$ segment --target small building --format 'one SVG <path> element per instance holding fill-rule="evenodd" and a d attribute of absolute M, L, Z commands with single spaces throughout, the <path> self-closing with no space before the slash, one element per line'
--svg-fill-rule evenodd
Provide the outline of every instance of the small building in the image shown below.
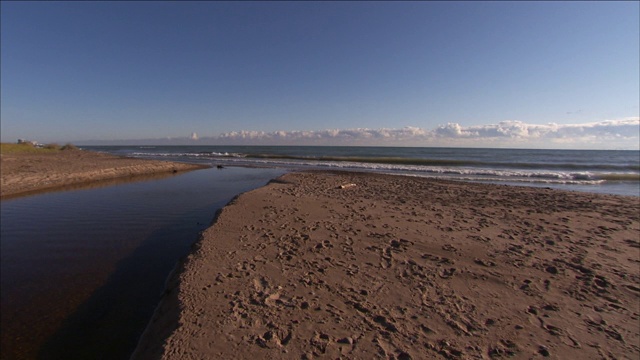
<path fill-rule="evenodd" d="M 37 147 L 38 143 L 37 141 L 33 141 L 22 139 L 18 139 L 17 143 L 20 144 L 30 144 Z"/>

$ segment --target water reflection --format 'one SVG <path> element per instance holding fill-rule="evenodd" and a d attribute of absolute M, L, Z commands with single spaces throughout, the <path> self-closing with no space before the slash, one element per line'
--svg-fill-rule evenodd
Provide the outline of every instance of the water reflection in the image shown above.
<path fill-rule="evenodd" d="M 173 173 L 163 172 L 165 173 L 147 174 L 143 174 L 112 179 L 106 179 L 81 183 L 64 185 L 60 186 L 23 192 L 16 194 L 2 196 L 2 200 L 14 199 L 23 197 L 55 192 L 102 188 L 116 185 L 132 183 L 133 182 L 142 182 L 167 178 L 172 177 L 177 175 Z"/>
<path fill-rule="evenodd" d="M 165 178 L 105 187 L 53 193 L 2 201 L 1 232 L 1 329 L 3 358 L 42 358 L 127 358 L 153 311 L 167 275 L 179 258 L 187 253 L 190 246 L 210 223 L 216 211 L 239 193 L 264 185 L 271 179 L 282 174 L 283 170 L 271 169 L 228 168 L 223 170 L 212 169 L 200 170 Z"/>

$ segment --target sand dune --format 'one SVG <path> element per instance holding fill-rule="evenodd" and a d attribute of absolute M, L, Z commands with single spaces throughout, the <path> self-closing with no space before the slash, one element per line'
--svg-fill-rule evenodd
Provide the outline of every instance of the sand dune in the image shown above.
<path fill-rule="evenodd" d="M 346 173 L 291 173 L 261 188 L 242 195 L 221 211 L 215 223 L 203 235 L 190 256 L 180 264 L 168 282 L 166 292 L 135 353 L 133 359 L 271 358 L 420 359 L 474 359 L 507 357 L 526 358 L 637 359 L 640 354 L 640 202 L 638 198 L 566 192 L 545 189 L 437 181 L 407 177 Z"/>
<path fill-rule="evenodd" d="M 28 153 L 2 154 L 0 158 L 0 197 L 4 198 L 48 190 L 58 189 L 74 185 L 113 179 L 129 179 L 143 175 L 176 172 L 197 169 L 205 167 L 200 165 L 121 157 L 99 153 L 79 150 L 48 153 Z"/>

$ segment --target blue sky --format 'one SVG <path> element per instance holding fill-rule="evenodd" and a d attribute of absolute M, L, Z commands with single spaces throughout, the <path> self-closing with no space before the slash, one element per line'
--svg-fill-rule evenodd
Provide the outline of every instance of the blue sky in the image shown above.
<path fill-rule="evenodd" d="M 1 141 L 25 138 L 48 142 L 74 142 L 151 139 L 187 143 L 357 144 L 362 145 L 563 147 L 573 148 L 637 148 L 640 125 L 640 2 L 93 2 L 1 2 Z M 187 138 L 197 132 L 198 141 Z"/>

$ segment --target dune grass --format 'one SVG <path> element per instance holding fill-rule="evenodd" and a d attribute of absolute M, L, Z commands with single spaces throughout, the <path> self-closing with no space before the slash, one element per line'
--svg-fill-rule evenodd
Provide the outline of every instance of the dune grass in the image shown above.
<path fill-rule="evenodd" d="M 63 146 L 56 144 L 48 144 L 43 147 L 36 147 L 29 143 L 18 144 L 12 143 L 0 143 L 0 153 L 3 154 L 31 153 L 52 153 L 60 151 L 69 150 L 75 150 L 78 148 L 72 144 L 67 144 Z"/>

